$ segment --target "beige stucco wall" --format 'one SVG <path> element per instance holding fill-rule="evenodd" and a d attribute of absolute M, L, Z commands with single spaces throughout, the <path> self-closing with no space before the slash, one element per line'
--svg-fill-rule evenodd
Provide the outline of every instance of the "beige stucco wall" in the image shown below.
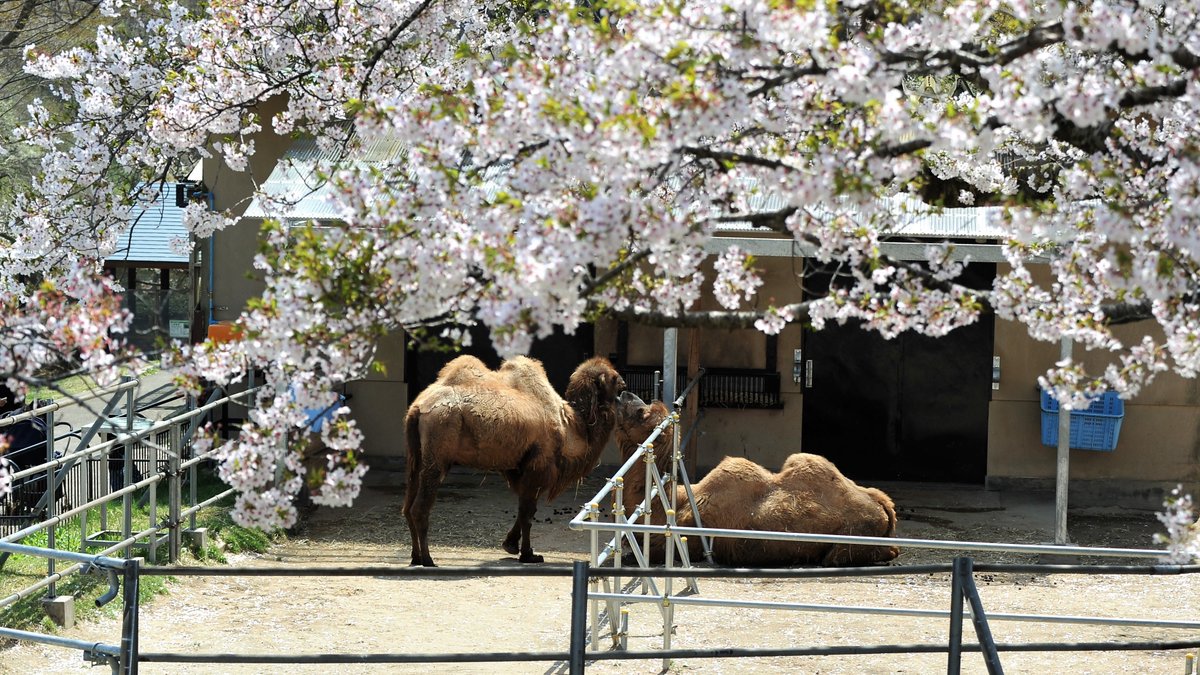
<path fill-rule="evenodd" d="M 1133 399 L 1125 402 L 1125 414 L 1115 452 L 1071 450 L 1068 470 L 1072 480 L 1127 481 L 1158 483 L 1193 483 L 1200 479 L 1200 382 L 1165 372 Z M 1056 449 L 1041 445 L 1041 415 L 1036 380 L 1060 358 L 1060 344 L 1034 341 L 1022 325 L 1006 321 L 996 321 L 995 353 L 1001 358 L 1001 386 L 993 394 L 989 410 L 988 481 L 1011 479 L 1051 479 L 1056 471 Z M 1092 372 L 1100 372 L 1109 361 L 1108 354 L 1097 351 L 1090 352 L 1077 346 L 1072 355 Z M 1151 328 L 1148 322 L 1117 327 L 1116 334 L 1125 344 L 1134 344 Z M 1046 283 L 1047 270 L 1038 270 L 1039 281 Z"/>
<path fill-rule="evenodd" d="M 261 219 L 242 219 L 238 223 L 215 234 L 212 242 L 213 284 L 213 321 L 224 321 L 236 318 L 250 298 L 259 296 L 264 288 L 261 275 L 254 270 L 252 262 L 259 249 L 258 236 Z M 256 183 L 265 181 L 291 143 L 291 137 L 274 134 L 270 118 L 283 109 L 285 99 L 278 97 L 265 102 L 259 111 L 263 129 L 252 136 L 256 153 L 250 158 L 246 172 L 236 172 L 229 168 L 213 148 L 212 156 L 202 161 L 202 180 L 213 194 L 213 205 L 216 210 L 239 214 L 247 208 Z M 205 269 L 201 285 L 207 293 L 208 275 Z M 209 255 L 208 242 L 200 242 L 205 256 Z"/>
<path fill-rule="evenodd" d="M 803 400 L 801 385 L 793 383 L 791 376 L 793 351 L 801 347 L 801 325 L 791 323 L 778 335 L 776 361 L 781 374 L 781 393 L 785 406 L 779 410 L 707 409 L 701 422 L 697 448 L 697 465 L 702 471 L 713 466 L 726 456 L 748 457 L 772 469 L 778 469 L 789 454 L 801 451 L 801 431 Z M 766 361 L 766 336 L 755 329 L 724 330 L 700 329 L 699 365 L 703 367 L 764 368 Z M 792 259 L 766 258 L 758 260 L 763 272 L 764 285 L 758 291 L 757 302 L 762 305 L 791 303 L 800 300 L 801 288 Z M 663 329 L 630 325 L 628 363 L 640 365 L 661 365 L 663 360 Z M 678 337 L 678 365 L 687 366 L 691 329 L 680 329 Z M 701 299 L 698 309 L 721 309 L 709 292 Z M 706 278 L 713 278 L 711 262 L 705 266 Z"/>
<path fill-rule="evenodd" d="M 1071 450 L 1070 474 L 1072 481 L 1132 489 L 1169 488 L 1177 482 L 1193 486 L 1200 485 L 1200 382 L 1166 373 L 1127 404 L 1116 452 Z M 1022 325 L 996 320 L 994 353 L 1001 358 L 1001 387 L 993 391 L 989 410 L 987 475 L 989 483 L 1043 485 L 1053 482 L 1056 466 L 1055 449 L 1041 445 L 1037 377 L 1058 361 L 1060 345 L 1039 342 L 1030 338 Z M 711 467 L 725 455 L 746 456 L 774 469 L 790 454 L 801 450 L 803 395 L 790 376 L 793 350 L 801 346 L 802 327 L 791 324 L 779 335 L 777 360 L 785 405 L 781 411 L 708 409 L 701 424 L 698 453 L 700 468 Z M 753 330 L 703 330 L 700 365 L 756 368 L 763 367 L 765 338 Z M 792 260 L 782 258 L 760 259 L 766 282 L 759 295 L 760 301 L 776 300 L 777 304 L 799 301 L 801 293 Z M 643 365 L 662 364 L 662 329 L 630 326 L 629 363 Z M 1095 372 L 1102 368 L 1108 355 L 1076 348 L 1074 356 Z M 1119 327 L 1116 334 L 1128 344 L 1136 342 L 1148 328 L 1144 323 Z M 687 365 L 688 330 L 679 331 L 679 365 Z M 711 310 L 719 307 L 711 296 L 704 297 L 700 307 Z M 1048 269 L 1037 271 L 1042 281 L 1047 281 Z"/>
<path fill-rule="evenodd" d="M 377 348 L 376 361 L 383 367 L 346 386 L 352 414 L 364 436 L 364 449 L 367 459 L 403 457 L 403 418 L 409 401 L 405 378 L 405 341 L 402 333 L 397 332 L 381 340 Z M 219 321 L 236 319 L 250 298 L 260 296 L 264 288 L 262 276 L 254 270 L 252 262 L 259 249 L 259 235 L 262 219 L 247 218 L 216 234 L 213 241 L 213 260 L 216 268 L 213 277 L 213 320 Z M 246 172 L 233 172 L 216 154 L 203 162 L 203 179 L 214 194 L 214 208 L 240 213 L 248 207 L 255 183 L 265 181 L 291 143 L 290 137 L 275 135 L 270 126 L 271 117 L 283 108 L 283 98 L 276 98 L 264 104 L 260 111 L 264 130 L 254 135 L 255 153 Z M 207 242 L 203 242 L 203 254 L 208 255 Z M 202 283 L 207 287 L 207 269 Z"/>
<path fill-rule="evenodd" d="M 261 219 L 243 219 L 235 225 L 215 234 L 212 250 L 214 268 L 212 301 L 213 305 L 212 319 L 217 322 L 234 320 L 239 316 L 249 299 L 260 296 L 265 288 L 262 274 L 253 268 L 253 259 L 259 249 L 259 229 L 262 223 Z"/>
<path fill-rule="evenodd" d="M 349 402 L 352 414 L 364 436 L 363 448 L 369 462 L 374 458 L 395 458 L 405 455 L 403 421 L 408 405 L 408 386 L 404 379 L 405 369 L 405 337 L 398 331 L 384 338 L 377 347 L 376 360 L 383 370 L 374 370 L 364 378 L 347 384 L 347 391 L 351 398 Z"/>

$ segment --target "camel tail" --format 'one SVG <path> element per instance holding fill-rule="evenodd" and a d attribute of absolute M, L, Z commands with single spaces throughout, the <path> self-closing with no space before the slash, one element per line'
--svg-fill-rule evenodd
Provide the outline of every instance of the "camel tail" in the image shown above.
<path fill-rule="evenodd" d="M 404 512 L 405 516 L 409 514 L 417 493 L 422 457 L 420 429 L 420 410 L 414 407 L 405 418 L 406 450 L 406 465 L 407 473 Z"/>

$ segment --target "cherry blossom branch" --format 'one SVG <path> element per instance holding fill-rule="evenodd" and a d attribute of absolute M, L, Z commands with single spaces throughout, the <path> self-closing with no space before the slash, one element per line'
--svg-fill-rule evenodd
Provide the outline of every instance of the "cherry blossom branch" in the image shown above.
<path fill-rule="evenodd" d="M 424 0 L 400 22 L 394 26 L 387 36 L 378 42 L 366 59 L 363 68 L 364 72 L 359 90 L 360 96 L 366 96 L 369 84 L 375 68 L 384 55 L 391 49 L 395 42 L 428 8 L 434 4 L 434 0 Z"/>
<path fill-rule="evenodd" d="M 728 164 L 744 164 L 776 169 L 797 170 L 797 168 L 784 162 L 754 155 L 730 151 L 722 151 L 700 146 L 687 146 L 680 149 L 682 153 L 701 159 L 712 160 L 719 168 L 726 169 Z"/>
<path fill-rule="evenodd" d="M 1061 21 L 1048 24 L 1034 27 L 1028 32 L 1002 45 L 992 48 L 977 44 L 952 50 L 908 51 L 898 53 L 881 50 L 881 62 L 885 64 L 900 64 L 917 63 L 929 69 L 961 69 L 965 67 L 976 70 L 991 66 L 1006 65 L 1048 46 L 1060 43 L 1066 38 Z"/>

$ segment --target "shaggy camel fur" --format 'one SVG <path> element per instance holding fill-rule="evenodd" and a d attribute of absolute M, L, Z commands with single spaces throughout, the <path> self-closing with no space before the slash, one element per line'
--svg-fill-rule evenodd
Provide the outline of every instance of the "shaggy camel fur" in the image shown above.
<path fill-rule="evenodd" d="M 893 501 L 879 489 L 861 487 L 846 477 L 828 460 L 818 455 L 799 453 L 791 455 L 777 475 L 745 458 L 727 457 L 692 488 L 703 527 L 713 528 L 872 536 L 895 536 L 896 518 Z M 713 557 L 715 563 L 726 566 L 859 565 L 893 560 L 900 552 L 897 546 L 871 546 L 723 538 L 713 538 Z M 648 405 L 628 391 L 621 396 L 618 408 L 616 436 L 623 457 L 627 459 L 667 415 L 667 408 L 659 400 Z M 645 472 L 637 468 L 625 477 L 625 512 L 630 515 L 644 497 Z M 692 526 L 696 523 L 681 485 L 675 497 L 677 525 Z M 668 433 L 655 442 L 655 453 L 660 472 L 668 470 L 671 440 Z M 689 559 L 698 560 L 702 554 L 700 537 L 688 537 Z M 663 537 L 652 537 L 652 560 L 663 560 Z M 660 500 L 656 499 L 651 521 L 659 525 L 665 521 Z"/>
<path fill-rule="evenodd" d="M 564 401 L 553 389 L 539 361 L 521 356 L 507 361 L 495 372 L 473 356 L 459 356 L 441 370 L 437 380 L 417 397 L 407 412 L 405 424 L 408 447 L 407 464 L 408 477 L 404 509 L 412 539 L 412 565 L 434 566 L 428 547 L 429 516 L 438 488 L 449 469 L 455 465 L 500 472 L 518 497 L 518 518 L 501 545 L 507 553 L 520 553 L 520 562 L 541 563 L 544 557 L 534 554 L 530 541 L 530 528 L 540 497 L 550 501 L 594 469 L 615 425 L 616 400 L 626 384 L 606 358 L 593 358 L 580 365 L 570 378 Z"/>

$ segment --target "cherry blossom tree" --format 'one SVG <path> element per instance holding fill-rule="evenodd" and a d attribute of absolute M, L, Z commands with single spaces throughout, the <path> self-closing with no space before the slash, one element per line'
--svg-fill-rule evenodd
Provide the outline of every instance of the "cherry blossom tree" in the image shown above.
<path fill-rule="evenodd" d="M 363 470 L 354 457 L 361 437 L 342 407 L 321 435 L 331 452 L 316 472 L 284 438 L 305 423 L 304 409 L 336 406 L 332 387 L 369 369 L 376 340 L 390 330 L 435 331 L 437 326 L 485 323 L 500 354 L 522 353 L 533 338 L 604 316 L 663 326 L 755 327 L 771 334 L 790 322 L 857 322 L 888 337 L 907 330 L 938 336 L 992 312 L 1048 342 L 1064 338 L 1112 357 L 1100 373 L 1063 361 L 1041 379 L 1067 407 L 1106 387 L 1130 397 L 1164 370 L 1193 377 L 1200 366 L 1197 81 L 1200 53 L 1197 2 L 969 0 L 876 1 L 618 0 L 485 3 L 460 0 L 213 0 L 206 4 L 102 0 L 103 25 L 92 46 L 57 52 L 29 48 L 27 71 L 50 82 L 63 115 L 39 106 L 13 139 L 42 153 L 41 172 L 8 212 L 0 250 L 0 369 L 17 387 L 58 354 L 77 350 L 89 371 L 108 374 L 122 354 L 123 316 L 97 266 L 130 221 L 135 186 L 171 175 L 193 159 L 217 153 L 231 171 L 246 171 L 258 131 L 309 136 L 344 159 L 320 166 L 341 218 L 333 227 L 283 224 L 288 200 L 259 195 L 271 212 L 256 262 L 267 288 L 240 316 L 240 341 L 182 349 L 178 359 L 189 378 L 229 382 L 253 365 L 267 374 L 248 427 L 223 449 L 222 476 L 239 489 L 238 518 L 264 527 L 292 522 L 291 499 L 307 476 L 323 503 L 346 503 L 356 494 Z M 898 231 L 902 196 L 940 208 L 987 204 L 1002 209 L 1009 269 L 984 291 L 960 285 L 949 242 L 930 244 L 928 265 L 890 259 L 879 244 Z M 827 297 L 779 306 L 756 294 L 763 277 L 751 256 L 730 248 L 704 277 L 704 242 L 727 222 L 748 222 L 792 238 L 844 278 Z M 382 139 L 404 144 L 405 155 L 384 166 L 353 161 L 359 146 Z M 191 207 L 187 221 L 198 237 L 229 225 L 237 216 Z M 1157 327 L 1133 344 L 1118 339 L 1112 326 L 1136 320 Z M 1028 260 L 1048 255 L 1052 283 L 1036 284 Z M 282 112 L 265 119 L 259 113 L 265 100 L 285 100 Z M 719 311 L 696 308 L 705 288 L 721 303 Z M 780 208 L 756 210 L 768 195 Z"/>

